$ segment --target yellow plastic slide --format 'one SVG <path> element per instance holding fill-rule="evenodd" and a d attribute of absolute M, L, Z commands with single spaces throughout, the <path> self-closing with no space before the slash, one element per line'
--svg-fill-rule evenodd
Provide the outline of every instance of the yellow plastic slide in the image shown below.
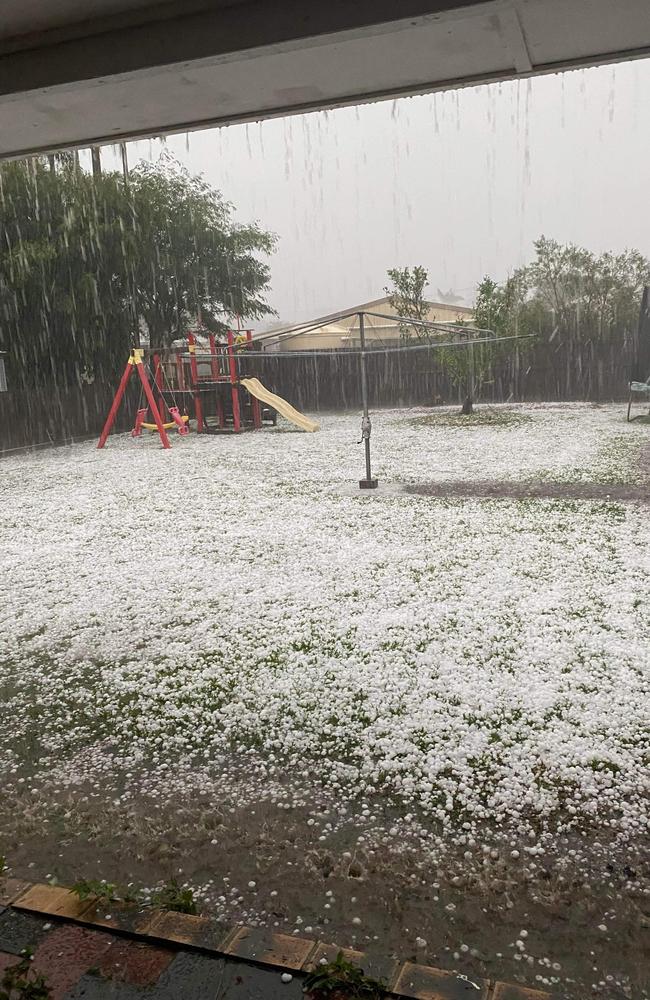
<path fill-rule="evenodd" d="M 319 424 L 313 421 L 298 411 L 284 399 L 265 388 L 257 378 L 243 378 L 241 383 L 251 395 L 272 408 L 301 429 L 308 432 L 314 432 L 319 430 Z"/>

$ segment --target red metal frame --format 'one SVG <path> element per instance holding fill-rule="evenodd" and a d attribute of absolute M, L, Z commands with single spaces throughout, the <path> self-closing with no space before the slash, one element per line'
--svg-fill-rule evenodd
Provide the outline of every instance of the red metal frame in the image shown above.
<path fill-rule="evenodd" d="M 133 349 L 127 363 L 111 406 L 97 445 L 98 450 L 103 448 L 114 423 L 118 410 L 134 368 L 137 372 L 154 419 L 163 447 L 169 449 L 171 446 L 142 361 L 143 351 L 139 349 Z"/>
<path fill-rule="evenodd" d="M 163 371 L 162 371 L 160 355 L 158 353 L 154 353 L 153 357 L 154 371 L 154 380 L 157 392 L 161 417 L 164 418 L 165 402 L 163 392 Z"/>
<path fill-rule="evenodd" d="M 254 429 L 258 430 L 262 428 L 261 409 L 260 401 L 251 395 L 253 421 Z M 252 330 L 246 330 L 246 338 L 248 346 L 252 346 Z"/>
<path fill-rule="evenodd" d="M 146 398 L 149 404 L 150 409 L 164 448 L 170 448 L 171 446 L 154 396 L 140 355 L 140 360 L 135 360 L 135 365 L 143 387 Z"/>
<path fill-rule="evenodd" d="M 181 435 L 187 433 L 189 428 L 176 406 L 172 407 L 165 399 L 165 374 L 161 355 L 157 352 L 151 355 L 153 367 L 153 382 L 149 380 L 143 361 L 145 350 L 133 348 L 125 367 L 96 447 L 103 448 L 115 422 L 118 411 L 134 369 L 136 370 L 147 401 L 147 408 L 139 407 L 132 433 L 134 437 L 139 437 L 149 408 L 164 449 L 171 447 L 164 423 L 165 409 L 169 412 Z M 227 345 L 218 344 L 214 334 L 209 334 L 211 377 L 215 392 L 217 416 L 220 428 L 225 428 L 224 408 L 220 385 L 230 385 L 232 399 L 233 431 L 239 434 L 243 429 L 239 390 L 240 380 L 240 364 L 234 346 L 245 338 L 244 349 L 252 346 L 253 338 L 252 330 L 241 331 L 237 334 L 232 330 L 227 330 Z M 189 387 L 194 400 L 196 424 L 198 433 L 208 430 L 203 411 L 197 353 L 197 337 L 190 331 L 187 336 L 187 354 L 181 349 L 175 355 L 169 354 L 169 363 L 175 364 L 179 391 L 184 391 Z M 260 401 L 251 397 L 252 422 L 255 429 L 262 428 L 262 413 Z"/>
<path fill-rule="evenodd" d="M 205 425 L 202 405 L 198 383 L 198 366 L 196 358 L 196 336 L 192 333 L 188 333 L 188 350 L 190 357 L 190 368 L 193 394 L 195 409 L 195 415 L 197 426 L 197 433 L 203 433 Z"/>
<path fill-rule="evenodd" d="M 234 340 L 234 335 L 232 330 L 228 330 L 227 336 L 228 344 L 228 358 L 232 397 L 233 419 L 233 429 L 235 433 L 241 432 L 241 419 L 237 370 L 237 366 L 233 348 Z"/>
<path fill-rule="evenodd" d="M 221 381 L 221 376 L 220 361 L 218 355 L 215 334 L 209 333 L 209 340 L 211 359 L 211 371 L 213 380 L 217 383 Z M 219 426 L 222 430 L 225 426 L 225 418 L 221 393 L 218 384 L 215 389 L 216 406 L 216 410 Z"/>
<path fill-rule="evenodd" d="M 103 448 L 112 427 L 127 385 L 133 372 L 133 365 L 130 359 L 122 375 L 118 388 L 114 397 L 97 445 L 98 449 Z"/>

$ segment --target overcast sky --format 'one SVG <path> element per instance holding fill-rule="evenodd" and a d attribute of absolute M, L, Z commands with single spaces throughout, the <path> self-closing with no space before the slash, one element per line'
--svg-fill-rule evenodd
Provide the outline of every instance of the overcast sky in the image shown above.
<path fill-rule="evenodd" d="M 167 138 L 166 148 L 193 171 L 200 172 L 234 204 L 240 221 L 257 220 L 280 237 L 272 265 L 271 302 L 285 321 L 299 320 L 344 308 L 382 295 L 388 267 L 421 264 L 430 271 L 430 298 L 451 288 L 471 304 L 477 281 L 486 273 L 502 280 L 510 270 L 530 259 L 533 239 L 542 234 L 600 251 L 635 247 L 650 256 L 650 59 L 620 65 L 292 117 L 245 126 L 234 126 Z M 129 164 L 160 156 L 160 141 L 129 144 Z"/>

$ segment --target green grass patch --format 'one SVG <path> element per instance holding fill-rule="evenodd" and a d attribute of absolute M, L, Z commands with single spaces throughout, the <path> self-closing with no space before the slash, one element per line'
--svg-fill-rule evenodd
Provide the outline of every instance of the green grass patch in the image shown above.
<path fill-rule="evenodd" d="M 472 414 L 468 415 L 461 414 L 460 409 L 451 410 L 447 409 L 436 411 L 416 417 L 410 418 L 404 422 L 417 427 L 427 426 L 438 427 L 448 427 L 460 429 L 471 429 L 477 427 L 509 427 L 522 425 L 531 421 L 531 415 L 519 411 L 503 409 L 494 409 L 489 407 L 478 405 Z"/>

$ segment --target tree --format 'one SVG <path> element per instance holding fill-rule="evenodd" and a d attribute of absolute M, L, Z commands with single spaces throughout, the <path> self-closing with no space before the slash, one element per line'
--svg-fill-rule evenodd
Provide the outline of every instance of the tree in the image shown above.
<path fill-rule="evenodd" d="M 454 383 L 460 387 L 464 387 L 465 395 L 462 412 L 468 414 L 473 413 L 473 401 L 487 381 L 494 378 L 495 368 L 508 357 L 516 354 L 521 358 L 530 347 L 530 341 L 522 339 L 521 343 L 506 343 L 499 339 L 534 336 L 538 316 L 537 303 L 527 301 L 530 280 L 526 269 L 518 269 L 501 284 L 486 275 L 477 287 L 473 323 L 481 340 L 492 337 L 495 341 L 478 344 L 464 351 L 462 357 L 458 351 L 455 359 L 447 358 Z"/>
<path fill-rule="evenodd" d="M 474 400 L 485 383 L 493 377 L 496 365 L 512 352 L 512 344 L 501 343 L 497 338 L 514 337 L 527 332 L 531 318 L 530 313 L 523 312 L 527 283 L 524 271 L 518 271 L 501 285 L 488 276 L 484 277 L 477 287 L 477 291 L 472 325 L 472 339 L 483 341 L 463 348 L 449 348 L 443 351 L 442 363 L 452 382 L 464 395 L 461 412 L 465 415 L 472 414 Z M 461 332 L 456 339 L 469 339 L 466 333 Z M 520 346 L 519 350 L 526 350 Z"/>
<path fill-rule="evenodd" d="M 0 169 L 0 350 L 6 351 L 12 387 L 78 383 L 85 378 L 111 373 L 116 355 L 123 357 L 128 351 L 130 336 L 123 277 L 125 268 L 121 236 L 123 193 L 114 177 L 104 177 L 101 187 L 95 187 L 91 178 L 79 170 L 74 159 L 56 158 L 54 170 L 50 161 L 38 159 L 3 164 Z"/>
<path fill-rule="evenodd" d="M 488 343 L 471 343 L 477 339 L 483 339 L 484 333 L 478 338 L 476 329 L 472 328 L 467 331 L 450 334 L 450 339 L 459 345 L 440 349 L 439 361 L 450 381 L 463 395 L 461 410 L 462 415 L 471 415 L 473 411 L 474 401 L 480 390 L 481 385 L 486 381 L 491 372 L 496 356 L 496 346 Z"/>
<path fill-rule="evenodd" d="M 193 176 L 168 158 L 155 165 L 142 163 L 130 172 L 129 195 L 133 236 L 136 246 L 150 248 L 150 253 L 133 257 L 132 283 L 140 314 L 145 321 L 152 343 L 165 346 L 182 334 L 187 324 L 198 316 L 209 329 L 220 329 L 220 319 L 229 316 L 243 316 L 254 320 L 273 313 L 264 296 L 269 284 L 270 268 L 258 255 L 268 255 L 274 251 L 276 237 L 260 228 L 258 224 L 240 225 L 232 221 L 233 207 L 200 177 Z"/>
<path fill-rule="evenodd" d="M 495 346 L 487 344 L 460 346 L 466 342 L 476 338 L 476 322 L 463 329 L 464 324 L 459 321 L 449 328 L 445 335 L 446 340 L 456 341 L 459 345 L 440 349 L 438 357 L 452 384 L 464 391 L 462 414 L 471 414 L 473 409 L 473 399 L 489 371 L 496 356 Z M 386 288 L 390 303 L 400 316 L 427 322 L 430 305 L 424 297 L 424 290 L 428 283 L 428 271 L 423 267 L 417 266 L 412 269 L 408 267 L 391 269 L 387 273 L 393 284 L 392 289 Z M 477 324 L 492 331 L 497 310 L 505 312 L 505 293 L 490 279 L 486 277 L 479 287 L 477 302 Z M 399 325 L 402 337 L 409 337 L 414 333 L 417 338 L 426 342 L 433 342 L 431 328 L 405 322 Z M 478 323 L 479 312 L 482 319 Z"/>
<path fill-rule="evenodd" d="M 475 311 L 478 326 L 486 326 L 502 335 L 529 333 L 555 339 L 562 336 L 577 341 L 618 339 L 622 331 L 636 326 L 643 287 L 650 282 L 650 261 L 636 250 L 627 250 L 617 255 L 607 252 L 597 256 L 590 251 L 572 244 L 564 245 L 543 236 L 534 242 L 535 257 L 529 265 L 518 269 L 501 285 L 487 277 L 478 287 Z"/>
<path fill-rule="evenodd" d="M 530 363 L 553 372 L 557 390 L 571 398 L 578 389 L 585 398 L 590 397 L 598 380 L 602 379 L 603 359 L 618 359 L 626 352 L 632 362 L 638 321 L 639 307 L 644 285 L 650 282 L 650 261 L 636 250 L 626 250 L 619 254 L 605 253 L 597 255 L 585 248 L 541 236 L 534 244 L 535 256 L 531 263 L 514 271 L 506 281 L 500 284 L 486 277 L 477 290 L 475 317 L 478 326 L 491 329 L 500 336 L 535 337 L 518 341 L 514 348 L 514 363 L 518 364 L 523 354 L 530 352 L 535 357 Z M 496 352 L 493 362 L 500 359 L 502 348 L 494 344 Z"/>
<path fill-rule="evenodd" d="M 512 283 L 508 282 L 501 286 L 487 275 L 477 286 L 477 290 L 474 311 L 475 325 L 481 329 L 504 335 L 509 328 L 511 311 L 510 305 L 511 297 L 508 293 Z"/>
<path fill-rule="evenodd" d="M 276 238 L 256 225 L 235 224 L 232 208 L 218 192 L 169 161 L 134 168 L 128 182 L 117 172 L 92 175 L 80 170 L 75 158 L 57 157 L 53 165 L 47 158 L 0 164 L 0 349 L 7 352 L 12 386 L 67 385 L 86 380 L 112 378 L 142 330 L 160 345 L 170 344 L 200 314 L 205 325 L 218 330 L 220 321 L 237 314 L 252 319 L 273 313 L 265 298 L 271 270 L 262 258 L 272 252 Z"/>
<path fill-rule="evenodd" d="M 424 297 L 424 291 L 428 284 L 428 272 L 424 267 L 416 266 L 412 269 L 409 267 L 388 269 L 387 273 L 392 282 L 392 289 L 386 286 L 384 290 L 388 296 L 391 307 L 395 309 L 398 316 L 418 321 L 427 321 L 429 312 L 429 304 Z M 428 339 L 428 332 L 426 327 L 406 322 L 400 324 L 400 335 L 405 338 L 414 334 L 420 339 Z"/>
<path fill-rule="evenodd" d="M 535 258 L 531 264 L 517 272 L 527 289 L 527 306 L 536 306 L 539 319 L 547 326 L 550 322 L 562 332 L 578 339 L 595 336 L 602 339 L 615 334 L 623 326 L 636 323 L 643 286 L 650 280 L 650 261 L 636 250 L 627 250 L 617 255 L 608 252 L 597 256 L 590 251 L 572 244 L 561 245 L 557 241 L 541 236 L 534 244 Z"/>

